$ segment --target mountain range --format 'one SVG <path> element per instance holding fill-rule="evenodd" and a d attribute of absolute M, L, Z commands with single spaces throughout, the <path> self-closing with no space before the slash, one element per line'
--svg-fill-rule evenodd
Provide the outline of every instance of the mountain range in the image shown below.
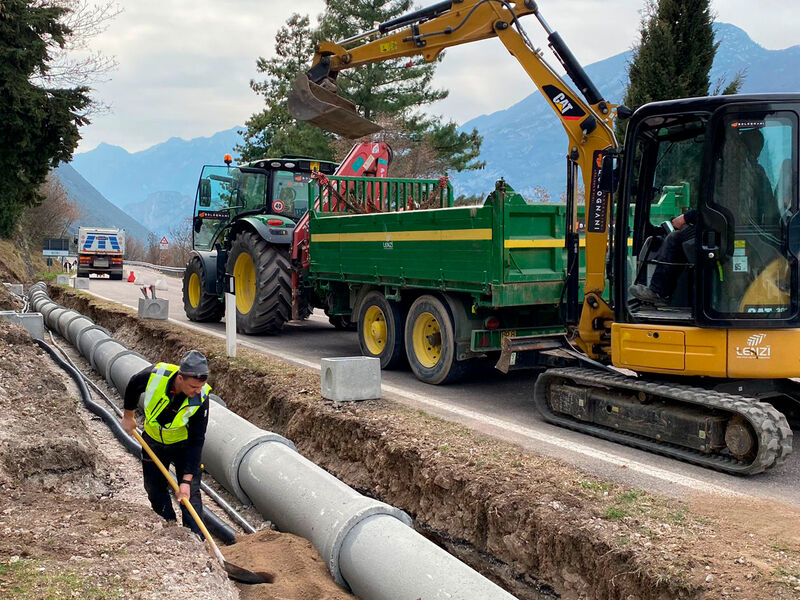
<path fill-rule="evenodd" d="M 128 235 L 145 243 L 149 232 L 143 225 L 124 211 L 110 202 L 69 164 L 63 164 L 57 167 L 54 171 L 72 203 L 80 207 L 81 215 L 69 230 L 74 234 L 79 226 L 102 227 L 116 227 L 124 229 Z"/>
<path fill-rule="evenodd" d="M 120 147 L 103 144 L 88 152 L 75 155 L 71 165 L 111 202 L 160 236 L 191 215 L 199 171 L 204 164 L 221 164 L 221 157 L 241 141 L 240 126 L 206 137 L 185 141 L 175 137 L 141 152 L 130 153 Z M 566 135 L 545 100 L 537 91 L 506 109 L 472 119 L 461 126 L 462 131 L 478 130 L 483 137 L 480 159 L 487 162 L 483 170 L 451 174 L 456 194 L 482 195 L 492 190 L 497 179 L 503 177 L 518 191 L 529 197 L 533 197 L 535 187 L 545 188 L 554 201 L 558 201 L 565 184 Z M 800 92 L 800 45 L 780 50 L 768 50 L 757 44 L 742 30 L 730 24 L 716 23 L 715 33 L 719 46 L 711 74 L 712 88 L 719 81 L 729 82 L 741 70 L 745 75 L 741 93 L 774 92 Z M 621 101 L 627 81 L 627 66 L 632 53 L 624 52 L 587 66 L 586 70 L 606 99 L 614 103 Z"/>

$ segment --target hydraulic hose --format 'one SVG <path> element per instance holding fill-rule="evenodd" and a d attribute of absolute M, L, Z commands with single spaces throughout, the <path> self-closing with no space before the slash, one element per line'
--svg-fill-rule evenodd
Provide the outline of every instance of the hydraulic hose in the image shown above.
<path fill-rule="evenodd" d="M 142 448 L 136 441 L 123 430 L 119 420 L 107 410 L 92 400 L 90 392 L 84 380 L 83 374 L 60 357 L 56 351 L 48 344 L 42 340 L 36 339 L 35 342 L 50 355 L 53 360 L 66 372 L 67 372 L 76 384 L 79 390 L 84 404 L 90 412 L 101 418 L 112 431 L 116 437 L 131 454 L 141 460 L 142 454 Z M 204 523 L 212 533 L 226 544 L 231 544 L 235 542 L 235 530 L 204 506 L 201 517 Z"/>

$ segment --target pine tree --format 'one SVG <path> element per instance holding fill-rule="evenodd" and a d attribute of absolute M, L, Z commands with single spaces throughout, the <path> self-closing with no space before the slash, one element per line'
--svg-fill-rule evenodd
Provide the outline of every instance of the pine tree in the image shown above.
<path fill-rule="evenodd" d="M 486 162 L 474 160 L 479 156 L 482 139 L 477 130 L 459 133 L 455 122 L 419 115 L 418 109 L 447 97 L 449 91 L 432 89 L 430 85 L 436 68 L 444 53 L 435 62 L 427 63 L 420 58 L 402 58 L 378 62 L 355 69 L 342 71 L 336 79 L 341 93 L 357 105 L 365 118 L 372 120 L 378 119 L 404 123 L 408 138 L 435 151 L 435 159 L 432 164 L 444 170 L 466 170 L 482 168 Z M 362 0 L 356 3 L 345 0 L 326 0 L 326 8 L 320 19 L 320 26 L 316 35 L 321 40 L 339 41 L 373 29 L 376 23 L 384 22 L 409 12 L 413 7 L 411 0 Z"/>
<path fill-rule="evenodd" d="M 276 157 L 285 154 L 300 154 L 322 159 L 333 159 L 333 153 L 330 146 L 332 136 L 316 127 L 293 119 L 287 109 L 288 95 L 295 78 L 307 69 L 309 60 L 315 50 L 308 16 L 293 14 L 278 32 L 275 41 L 275 57 L 270 59 L 259 57 L 257 64 L 257 72 L 266 74 L 266 80 L 249 82 L 251 89 L 265 98 L 265 108 L 248 119 L 244 136 L 244 143 L 236 148 L 244 161 L 254 160 L 268 156 Z"/>
<path fill-rule="evenodd" d="M 56 4 L 29 0 L 4 0 L 0 6 L 0 129 L 0 208 L 0 237 L 11 236 L 24 209 L 39 204 L 42 198 L 38 190 L 45 181 L 49 170 L 60 163 L 69 161 L 80 138 L 78 128 L 88 122 L 82 112 L 91 102 L 88 87 L 58 88 L 41 86 L 37 81 L 45 80 L 48 73 L 48 63 L 54 51 L 65 46 L 72 31 L 60 21 L 68 10 Z"/>

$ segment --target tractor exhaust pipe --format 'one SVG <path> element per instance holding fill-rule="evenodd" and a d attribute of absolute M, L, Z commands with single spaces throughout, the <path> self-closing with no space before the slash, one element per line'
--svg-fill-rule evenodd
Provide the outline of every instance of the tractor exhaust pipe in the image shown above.
<path fill-rule="evenodd" d="M 293 117 L 300 121 L 308 122 L 322 129 L 350 139 L 359 138 L 381 130 L 380 126 L 360 116 L 357 111 L 355 104 L 346 99 L 339 96 L 335 82 L 330 77 L 323 80 L 323 85 L 315 83 L 305 73 L 297 77 L 289 94 L 288 101 L 288 110 Z"/>

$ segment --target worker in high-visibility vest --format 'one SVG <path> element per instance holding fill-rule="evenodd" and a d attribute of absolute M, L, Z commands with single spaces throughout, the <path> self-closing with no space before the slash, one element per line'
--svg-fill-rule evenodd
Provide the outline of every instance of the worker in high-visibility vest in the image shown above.
<path fill-rule="evenodd" d="M 201 473 L 200 469 L 201 457 L 208 420 L 210 386 L 206 383 L 209 372 L 206 356 L 192 349 L 183 356 L 179 365 L 159 363 L 142 371 L 130 379 L 125 392 L 123 415 L 121 425 L 130 435 L 136 427 L 135 412 L 140 396 L 144 392 L 144 411 L 143 438 L 167 468 L 173 463 L 179 484 L 178 502 L 187 497 L 198 514 L 203 514 L 200 492 Z M 169 484 L 153 461 L 143 452 L 143 472 L 144 486 L 154 511 L 168 521 L 176 521 L 176 516 L 169 492 Z M 199 534 L 200 530 L 181 503 L 182 524 Z"/>

